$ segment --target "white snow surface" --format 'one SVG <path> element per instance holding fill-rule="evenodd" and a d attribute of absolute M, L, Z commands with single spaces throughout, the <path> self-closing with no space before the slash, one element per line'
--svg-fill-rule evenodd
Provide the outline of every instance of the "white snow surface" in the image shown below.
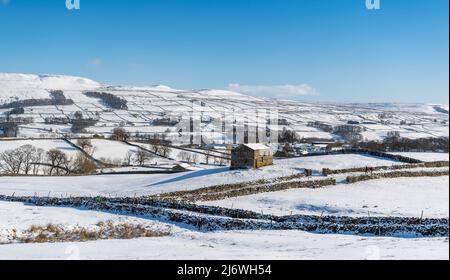
<path fill-rule="evenodd" d="M 0 259 L 71 259 L 106 260 L 110 259 L 139 260 L 221 260 L 270 259 L 293 260 L 337 260 L 341 259 L 360 260 L 416 259 L 421 260 L 431 259 L 448 260 L 449 256 L 449 247 L 448 238 L 420 238 L 416 239 L 379 237 L 366 237 L 347 235 L 326 235 L 310 233 L 299 231 L 236 231 L 205 233 L 184 231 L 171 236 L 155 238 L 145 238 L 129 240 L 111 240 L 80 243 L 30 244 L 24 244 L 4 245 L 0 247 Z"/>
<path fill-rule="evenodd" d="M 342 184 L 316 189 L 294 189 L 283 191 L 258 194 L 202 203 L 208 205 L 242 209 L 269 214 L 280 215 L 303 214 L 347 216 L 397 216 L 420 217 L 423 210 L 423 217 L 432 218 L 449 218 L 449 176 L 443 177 L 382 179 L 351 184 Z"/>
<path fill-rule="evenodd" d="M 88 210 L 80 210 L 71 208 L 57 207 L 39 207 L 16 202 L 8 202 L 0 201 L 0 238 L 2 230 L 14 229 L 21 230 L 29 229 L 32 225 L 39 226 L 47 226 L 48 224 L 69 226 L 87 226 L 94 225 L 99 222 L 111 221 L 125 223 L 135 223 L 160 225 L 164 224 L 155 221 L 123 215 L 112 214 L 104 212 Z"/>
<path fill-rule="evenodd" d="M 4 73 L 0 73 L 0 101 L 5 100 L 14 101 L 15 97 L 22 99 L 49 98 L 49 90 L 85 90 L 98 88 L 100 84 L 92 80 L 86 78 L 60 75 L 43 75 Z"/>
<path fill-rule="evenodd" d="M 59 207 L 36 207 L 20 203 L 0 202 L 0 237 L 14 229 L 19 230 L 28 229 L 31 225 L 44 226 L 50 223 L 57 225 L 90 227 L 101 221 L 110 221 L 117 223 L 141 224 L 159 230 L 170 230 L 171 235 L 165 237 L 145 238 L 126 240 L 108 240 L 84 242 L 0 245 L 0 259 L 37 260 L 62 260 L 67 259 L 106 260 L 110 259 L 135 260 L 170 259 L 174 260 L 243 259 L 365 259 L 373 260 L 394 259 L 448 259 L 449 255 L 448 238 L 399 238 L 307 233 L 302 231 L 235 231 L 201 232 L 193 231 L 152 220 L 99 212 Z"/>
<path fill-rule="evenodd" d="M 70 156 L 74 156 L 79 151 L 64 141 L 59 139 L 49 140 L 26 140 L 8 141 L 0 141 L 0 153 L 8 150 L 12 150 L 20 147 L 26 145 L 31 145 L 39 149 L 43 149 L 45 152 L 53 149 L 57 149 L 62 151 Z"/>
<path fill-rule="evenodd" d="M 412 158 L 428 162 L 435 161 L 449 161 L 449 154 L 447 153 L 429 153 L 411 152 L 400 152 L 396 153 L 392 153 L 395 154 Z"/>
<path fill-rule="evenodd" d="M 275 165 L 255 170 L 230 170 L 226 167 L 213 168 L 176 174 L 122 175 L 101 175 L 74 177 L 0 177 L 0 194 L 7 195 L 14 193 L 21 196 L 31 195 L 48 196 L 59 196 L 63 195 L 80 196 L 98 195 L 109 196 L 122 196 L 147 195 L 184 190 L 190 190 L 215 185 L 243 182 L 287 176 L 300 173 L 305 168 L 321 171 L 322 168 L 343 168 L 399 164 L 396 162 L 367 156 L 355 155 L 328 155 L 322 156 L 275 160 Z"/>

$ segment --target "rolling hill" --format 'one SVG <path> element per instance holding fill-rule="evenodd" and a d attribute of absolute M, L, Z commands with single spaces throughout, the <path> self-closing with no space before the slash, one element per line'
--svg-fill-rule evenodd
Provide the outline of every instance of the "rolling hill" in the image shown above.
<path fill-rule="evenodd" d="M 19 125 L 18 137 L 60 137 L 67 134 L 73 134 L 70 123 L 65 123 L 60 121 L 73 119 L 76 113 L 84 119 L 95 119 L 95 124 L 75 133 L 79 135 L 87 135 L 100 134 L 108 137 L 115 127 L 122 127 L 131 133 L 148 134 L 165 133 L 176 143 L 179 131 L 175 125 L 192 112 L 201 118 L 200 127 L 205 134 L 204 140 L 216 143 L 232 142 L 230 135 L 221 128 L 221 120 L 232 115 L 253 123 L 266 123 L 264 112 L 277 112 L 279 121 L 279 131 L 284 127 L 296 131 L 302 138 L 341 139 L 346 136 L 336 132 L 336 127 L 346 130 L 356 127 L 361 139 L 380 140 L 387 136 L 388 132 L 398 131 L 405 138 L 448 137 L 449 132 L 448 119 L 448 105 L 440 104 L 403 104 L 393 103 L 359 104 L 311 103 L 255 97 L 223 90 L 178 90 L 163 85 L 143 87 L 105 85 L 86 78 L 57 75 L 0 74 L 0 123 L 6 121 L 8 113 L 13 118 L 21 118 L 27 120 Z M 55 98 L 63 98 L 65 102 L 54 102 Z M 59 90 L 63 97 L 52 95 Z M 14 108 L 19 111 L 11 112 Z"/>

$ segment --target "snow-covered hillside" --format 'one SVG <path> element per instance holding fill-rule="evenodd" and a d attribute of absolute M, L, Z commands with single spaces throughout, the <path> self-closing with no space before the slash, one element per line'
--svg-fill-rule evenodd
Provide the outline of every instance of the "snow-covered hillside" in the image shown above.
<path fill-rule="evenodd" d="M 98 88 L 100 84 L 89 79 L 79 77 L 56 75 L 36 75 L 0 73 L 0 104 L 12 101 L 19 100 L 28 99 L 49 98 L 49 90 L 92 90 Z"/>
<path fill-rule="evenodd" d="M 87 128 L 82 134 L 100 134 L 108 136 L 114 128 L 120 126 L 132 133 L 148 134 L 165 133 L 176 143 L 179 130 L 174 125 L 193 111 L 202 113 L 202 131 L 209 133 L 204 139 L 217 143 L 230 142 L 230 136 L 222 132 L 221 118 L 232 115 L 239 116 L 251 121 L 262 121 L 256 110 L 270 110 L 277 113 L 281 126 L 277 129 L 287 128 L 294 129 L 302 138 L 340 139 L 339 135 L 334 134 L 322 126 L 356 125 L 361 128 L 362 139 L 375 140 L 383 139 L 389 132 L 398 131 L 402 137 L 413 138 L 440 137 L 449 135 L 448 117 L 448 105 L 440 104 L 394 104 L 390 103 L 372 104 L 333 104 L 307 103 L 295 101 L 260 98 L 223 90 L 181 90 L 159 85 L 143 87 L 104 85 L 86 78 L 54 75 L 0 74 L 0 106 L 16 101 L 31 99 L 49 99 L 51 90 L 62 90 L 65 98 L 73 100 L 73 104 L 41 106 L 26 105 L 20 117 L 32 118 L 32 122 L 19 126 L 18 137 L 59 137 L 64 134 L 71 133 L 70 124 L 47 124 L 45 118 L 71 118 L 75 112 L 81 112 L 84 118 L 94 118 L 98 120 L 95 125 Z M 108 93 L 126 101 L 126 108 L 116 109 L 112 108 L 99 99 L 86 96 L 85 91 L 92 91 Z M 0 109 L 0 118 L 12 109 L 8 108 Z M 312 125 L 315 121 L 321 124 Z"/>

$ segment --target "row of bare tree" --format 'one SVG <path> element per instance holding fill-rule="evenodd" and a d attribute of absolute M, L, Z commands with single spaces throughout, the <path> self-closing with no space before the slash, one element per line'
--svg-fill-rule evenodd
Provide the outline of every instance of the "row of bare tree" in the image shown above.
<path fill-rule="evenodd" d="M 25 145 L 14 149 L 5 151 L 0 154 L 0 174 L 5 175 L 41 175 L 56 176 L 76 174 L 91 174 L 96 172 L 96 164 L 83 153 L 79 152 L 74 157 L 70 157 L 65 153 L 58 149 L 52 149 L 47 151 L 30 145 Z"/>

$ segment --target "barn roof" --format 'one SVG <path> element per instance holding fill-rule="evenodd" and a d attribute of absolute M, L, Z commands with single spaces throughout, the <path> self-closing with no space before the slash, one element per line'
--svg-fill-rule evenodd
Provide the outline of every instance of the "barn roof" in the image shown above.
<path fill-rule="evenodd" d="M 252 143 L 250 144 L 242 144 L 245 146 L 249 148 L 249 149 L 256 150 L 267 150 L 271 149 L 267 146 L 263 144 L 257 143 Z"/>

